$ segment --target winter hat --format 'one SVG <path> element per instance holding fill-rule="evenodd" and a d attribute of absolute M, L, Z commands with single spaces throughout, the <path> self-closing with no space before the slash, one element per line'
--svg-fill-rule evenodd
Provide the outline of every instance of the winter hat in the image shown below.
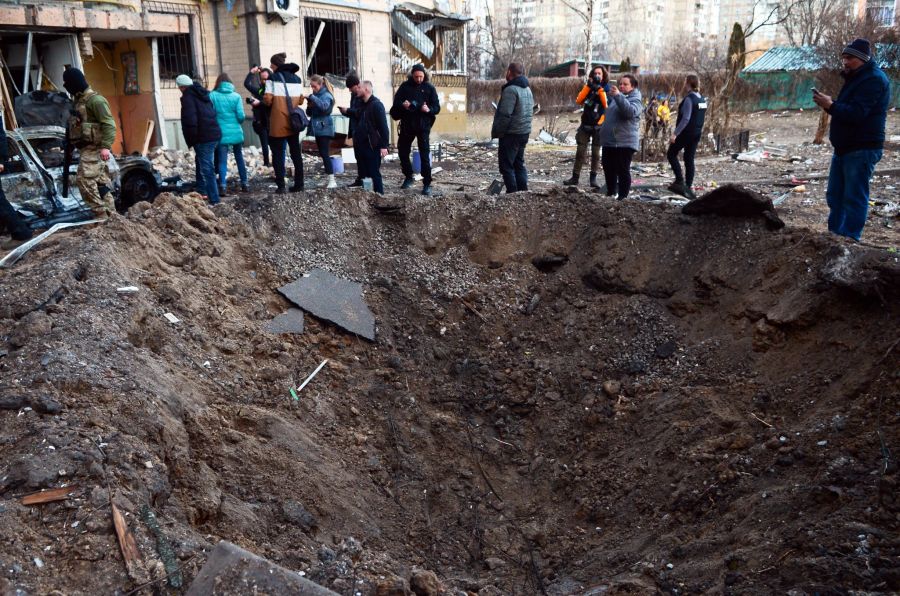
<path fill-rule="evenodd" d="M 70 67 L 63 72 L 63 86 L 73 96 L 86 90 L 89 86 L 82 71 L 76 68 L 72 68 Z"/>
<path fill-rule="evenodd" d="M 852 42 L 842 51 L 842 55 L 849 55 L 857 58 L 867 63 L 872 57 L 871 50 L 871 46 L 868 40 L 861 38 L 857 38 Z"/>
<path fill-rule="evenodd" d="M 411 70 L 411 74 L 416 72 L 419 71 L 425 73 L 426 73 L 426 70 L 423 64 L 419 63 L 413 66 Z"/>
<path fill-rule="evenodd" d="M 185 74 L 181 74 L 176 77 L 175 81 L 177 86 L 180 87 L 185 86 L 189 87 L 193 85 L 193 81 L 190 76 Z"/>
<path fill-rule="evenodd" d="M 283 66 L 286 62 L 287 55 L 284 51 L 273 55 L 269 62 L 277 67 Z"/>

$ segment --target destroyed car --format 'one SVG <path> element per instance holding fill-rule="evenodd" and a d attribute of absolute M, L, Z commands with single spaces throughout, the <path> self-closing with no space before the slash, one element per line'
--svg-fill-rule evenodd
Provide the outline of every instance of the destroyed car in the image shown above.
<path fill-rule="evenodd" d="M 63 174 L 65 139 L 65 128 L 53 125 L 23 127 L 7 132 L 8 158 L 5 170 L 0 175 L 6 197 L 32 228 L 49 226 L 55 223 L 77 221 L 92 218 L 92 212 L 81 198 L 75 179 L 78 166 L 79 152 L 74 148 L 68 174 L 69 180 L 68 196 L 63 196 Z M 141 156 L 115 157 L 110 173 L 117 210 L 123 213 L 137 201 L 153 201 L 163 182 L 149 160 Z"/>

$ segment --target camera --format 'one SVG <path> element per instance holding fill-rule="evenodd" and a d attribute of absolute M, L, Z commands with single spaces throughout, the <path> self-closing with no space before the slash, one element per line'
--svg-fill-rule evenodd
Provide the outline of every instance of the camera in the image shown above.
<path fill-rule="evenodd" d="M 420 104 L 416 101 L 410 101 L 410 109 L 414 110 L 418 109 L 419 105 Z"/>
<path fill-rule="evenodd" d="M 250 105 L 254 105 L 253 104 L 256 100 L 253 98 L 247 97 L 249 98 L 245 98 L 246 103 Z"/>

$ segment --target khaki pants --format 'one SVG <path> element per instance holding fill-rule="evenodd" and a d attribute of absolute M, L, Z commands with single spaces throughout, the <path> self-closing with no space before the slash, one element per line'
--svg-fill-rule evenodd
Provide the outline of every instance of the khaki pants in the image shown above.
<path fill-rule="evenodd" d="M 599 170 L 600 156 L 600 138 L 599 127 L 594 131 L 586 131 L 580 126 L 576 134 L 576 140 L 577 146 L 573 173 L 575 177 L 579 176 L 585 160 L 587 145 L 591 142 L 591 161 L 590 174 L 597 174 Z"/>
<path fill-rule="evenodd" d="M 80 158 L 76 178 L 82 199 L 92 210 L 97 217 L 106 218 L 115 210 L 113 197 L 111 191 L 111 184 L 108 174 L 107 163 L 100 158 L 100 149 L 93 147 L 86 147 L 80 150 Z"/>

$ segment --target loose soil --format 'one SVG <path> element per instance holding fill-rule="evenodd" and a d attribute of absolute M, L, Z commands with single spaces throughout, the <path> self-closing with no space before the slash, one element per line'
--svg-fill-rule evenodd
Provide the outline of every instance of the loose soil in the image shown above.
<path fill-rule="evenodd" d="M 493 164 L 474 145 L 447 163 L 438 200 L 395 192 L 384 198 L 356 189 L 273 196 L 263 191 L 232 197 L 211 210 L 196 195 L 164 196 L 104 225 L 50 236 L 0 279 L 0 594 L 183 593 L 218 540 L 229 540 L 342 594 L 657 594 L 889 594 L 900 590 L 900 507 L 896 456 L 900 435 L 898 318 L 900 261 L 892 218 L 870 217 L 863 246 L 824 234 L 824 201 L 778 209 L 789 226 L 774 233 L 759 219 L 684 216 L 674 205 L 609 199 L 548 183 L 529 193 L 492 197 L 479 192 L 491 180 Z M 368 342 L 308 315 L 303 335 L 272 335 L 264 324 L 291 306 L 276 290 L 316 266 L 361 283 L 377 324 L 376 342 Z M 128 575 L 113 528 L 110 501 L 126 516 L 142 560 Z M 571 149 L 530 147 L 535 169 L 571 168 Z M 21 504 L 24 494 L 71 486 L 68 499 L 32 507 Z M 326 359 L 328 363 L 294 401 L 290 392 Z M 387 186 L 397 187 L 400 173 L 390 164 Z"/>

